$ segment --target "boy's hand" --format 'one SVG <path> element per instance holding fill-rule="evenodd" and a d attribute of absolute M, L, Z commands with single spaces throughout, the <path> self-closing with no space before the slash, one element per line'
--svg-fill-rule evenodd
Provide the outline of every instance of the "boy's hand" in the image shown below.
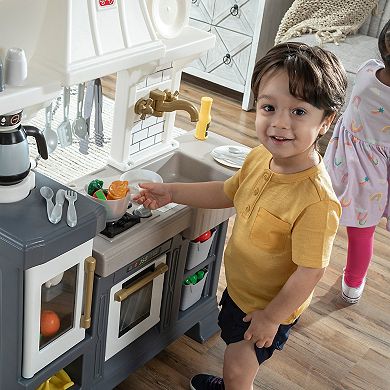
<path fill-rule="evenodd" d="M 138 185 L 141 189 L 139 194 L 135 195 L 132 199 L 138 203 L 138 204 L 142 204 L 149 209 L 154 210 L 167 204 L 172 202 L 172 195 L 169 190 L 169 186 L 165 183 L 142 183 Z"/>
<path fill-rule="evenodd" d="M 246 315 L 243 319 L 244 322 L 251 322 L 249 327 L 244 335 L 244 339 L 255 343 L 258 348 L 266 347 L 270 347 L 277 332 L 278 328 L 280 324 L 272 321 L 266 314 L 263 310 L 258 310 Z"/>

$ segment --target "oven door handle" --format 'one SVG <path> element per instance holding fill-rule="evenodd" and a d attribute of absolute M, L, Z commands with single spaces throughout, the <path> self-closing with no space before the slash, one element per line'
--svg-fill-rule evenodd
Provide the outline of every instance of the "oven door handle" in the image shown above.
<path fill-rule="evenodd" d="M 85 268 L 86 276 L 85 287 L 84 310 L 80 322 L 80 326 L 85 329 L 88 329 L 91 325 L 91 313 L 92 301 L 93 291 L 94 277 L 94 273 L 96 266 L 96 259 L 91 256 L 87 258 L 86 257 L 84 266 Z"/>
<path fill-rule="evenodd" d="M 165 263 L 160 263 L 155 269 L 155 270 L 146 274 L 138 281 L 129 287 L 120 290 L 114 294 L 114 301 L 121 302 L 128 298 L 132 294 L 136 292 L 144 287 L 153 280 L 160 275 L 168 271 L 168 267 Z"/>

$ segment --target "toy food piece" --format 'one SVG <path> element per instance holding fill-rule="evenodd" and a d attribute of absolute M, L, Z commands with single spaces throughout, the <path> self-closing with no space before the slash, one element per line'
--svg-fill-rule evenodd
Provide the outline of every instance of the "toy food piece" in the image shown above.
<path fill-rule="evenodd" d="M 60 328 L 60 319 L 58 315 L 54 311 L 50 310 L 44 310 L 41 312 L 40 327 L 40 333 L 45 337 L 50 337 L 56 334 Z"/>
<path fill-rule="evenodd" d="M 104 189 L 100 189 L 95 192 L 94 191 L 93 197 L 94 197 L 101 200 L 105 200 L 107 199 L 105 194 L 103 190 Z"/>
<path fill-rule="evenodd" d="M 66 372 L 63 369 L 58 372 L 48 379 L 37 388 L 36 390 L 65 390 L 72 387 L 74 383 Z"/>
<path fill-rule="evenodd" d="M 197 282 L 198 281 L 202 280 L 205 274 L 205 271 L 203 270 L 199 270 L 196 274 L 197 278 Z"/>
<path fill-rule="evenodd" d="M 118 180 L 112 182 L 108 189 L 107 199 L 110 200 L 115 200 L 124 198 L 127 194 L 129 190 L 128 187 L 128 181 L 124 181 Z"/>
<path fill-rule="evenodd" d="M 212 234 L 211 230 L 209 230 L 207 231 L 198 237 L 193 240 L 195 242 L 202 242 L 200 243 L 207 241 L 212 235 Z"/>
<path fill-rule="evenodd" d="M 103 181 L 99 179 L 95 179 L 91 181 L 88 186 L 87 191 L 90 196 L 92 196 L 97 190 L 102 189 L 103 185 Z"/>
<path fill-rule="evenodd" d="M 196 284 L 198 280 L 196 274 L 194 274 L 189 277 L 191 284 L 195 284 L 194 285 Z"/>
<path fill-rule="evenodd" d="M 195 273 L 196 274 L 191 275 L 184 280 L 182 284 L 185 285 L 194 285 L 204 278 L 206 271 L 206 269 L 202 269 Z"/>

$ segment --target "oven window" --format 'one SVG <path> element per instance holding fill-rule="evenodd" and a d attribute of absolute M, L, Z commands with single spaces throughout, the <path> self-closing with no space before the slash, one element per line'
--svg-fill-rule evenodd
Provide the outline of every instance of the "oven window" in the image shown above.
<path fill-rule="evenodd" d="M 74 323 L 74 316 L 77 276 L 78 264 L 64 272 L 59 274 L 42 284 L 41 289 L 41 305 L 40 328 L 40 343 L 39 348 L 41 349 L 60 336 L 72 328 Z"/>
<path fill-rule="evenodd" d="M 119 330 L 118 335 L 120 337 L 150 316 L 151 304 L 152 300 L 153 280 L 143 287 L 130 295 L 121 303 L 120 315 Z M 143 278 L 147 274 L 154 271 L 154 265 L 152 265 L 122 285 L 122 289 L 128 288 Z"/>

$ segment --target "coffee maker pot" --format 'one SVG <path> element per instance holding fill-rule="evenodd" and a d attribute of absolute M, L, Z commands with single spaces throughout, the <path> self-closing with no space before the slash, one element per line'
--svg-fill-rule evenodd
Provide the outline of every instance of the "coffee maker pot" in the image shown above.
<path fill-rule="evenodd" d="M 21 182 L 28 176 L 31 167 L 27 137 L 31 136 L 35 138 L 39 155 L 44 159 L 48 159 L 48 154 L 46 142 L 43 133 L 37 128 L 33 126 L 21 126 L 22 110 L 4 115 L 0 115 L 0 185 L 4 186 L 16 184 Z"/>

